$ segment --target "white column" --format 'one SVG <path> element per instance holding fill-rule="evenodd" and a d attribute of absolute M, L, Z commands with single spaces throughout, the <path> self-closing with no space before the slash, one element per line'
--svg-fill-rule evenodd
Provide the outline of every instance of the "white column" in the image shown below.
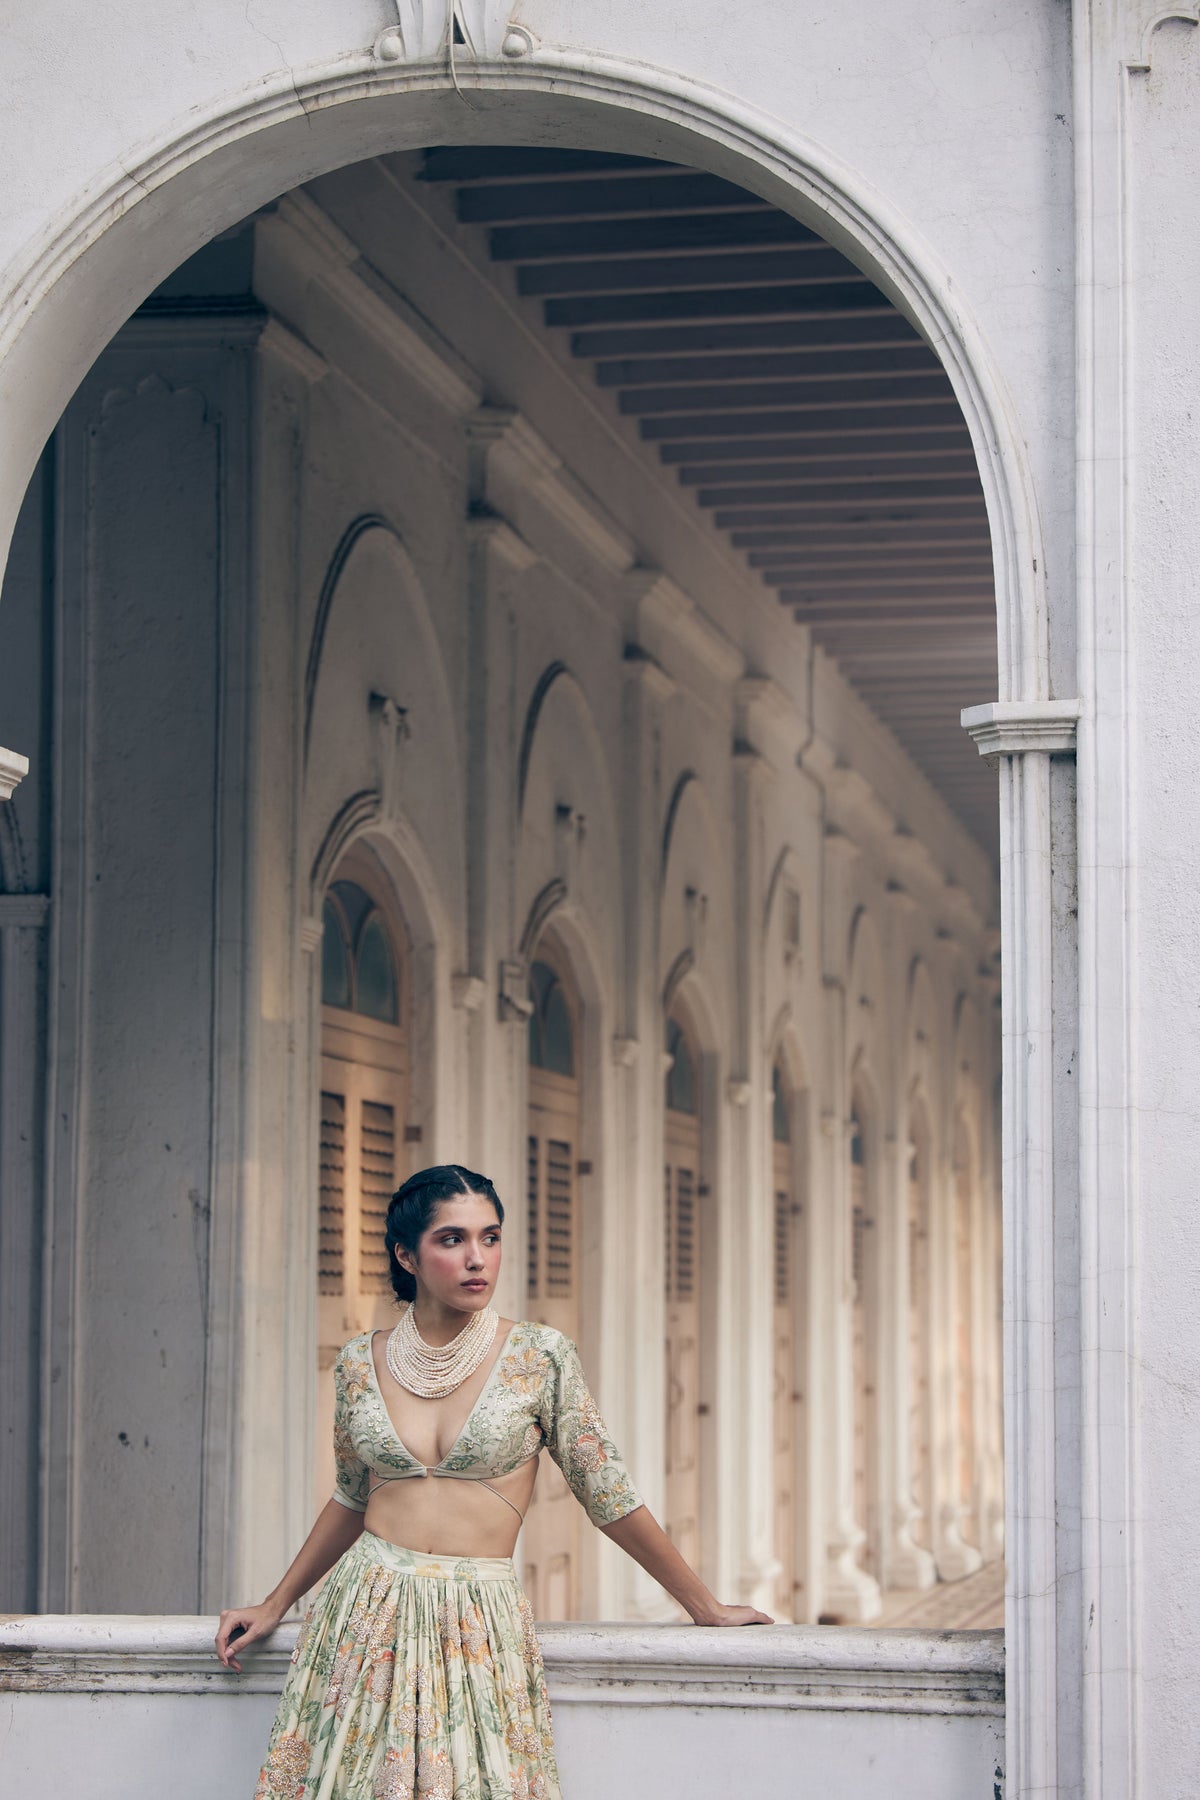
<path fill-rule="evenodd" d="M 774 1600 L 774 1582 L 780 1566 L 775 1552 L 772 1480 L 774 1358 L 772 1269 L 773 1187 L 766 1101 L 771 1091 L 764 1053 L 765 1024 L 762 922 L 766 880 L 762 804 L 763 789 L 773 776 L 769 765 L 755 752 L 744 747 L 735 754 L 734 933 L 735 980 L 734 1071 L 728 1084 L 730 1214 L 738 1220 L 731 1234 L 731 1360 L 738 1372 L 739 1398 L 728 1435 L 738 1479 L 732 1490 L 730 1523 L 738 1598 L 769 1612 Z"/>
<path fill-rule="evenodd" d="M 853 1370 L 852 1341 L 852 1212 L 850 1196 L 850 1099 L 845 1008 L 847 922 L 850 916 L 849 872 L 860 852 L 845 835 L 826 832 L 822 883 L 825 1082 L 815 1143 L 809 1299 L 815 1328 L 809 1342 L 820 1347 L 810 1386 L 811 1407 L 810 1468 L 825 1471 L 819 1500 L 824 1518 L 824 1566 L 820 1580 L 820 1611 L 851 1623 L 876 1618 L 881 1606 L 878 1584 L 856 1561 L 866 1533 L 854 1516 Z"/>
<path fill-rule="evenodd" d="M 516 919 L 517 763 L 521 721 L 513 714 L 517 595 L 512 591 L 539 559 L 529 545 L 504 520 L 488 515 L 470 523 L 469 627 L 470 649 L 467 719 L 467 803 L 468 937 L 465 969 L 457 971 L 451 987 L 466 1017 L 468 1110 L 467 1141 L 473 1164 L 494 1181 L 505 1205 L 508 1250 L 496 1303 L 509 1316 L 522 1317 L 525 1305 L 527 1036 L 527 973 L 517 958 L 521 920 Z"/>
<path fill-rule="evenodd" d="M 676 686 L 658 662 L 635 645 L 626 650 L 620 809 L 624 967 L 620 972 L 613 1053 L 623 1128 L 618 1179 L 623 1198 L 623 1260 L 620 1278 L 626 1352 L 622 1362 L 625 1381 L 623 1417 L 630 1422 L 624 1452 L 639 1490 L 659 1520 L 663 1517 L 665 1484 L 665 1319 L 663 1249 L 663 1016 L 658 977 L 659 903 L 659 835 L 661 827 L 661 716 Z M 655 1582 L 624 1557 L 615 1579 L 621 1596 L 618 1616 L 637 1619 L 675 1618 L 676 1611 Z"/>
<path fill-rule="evenodd" d="M 1054 1110 L 1053 1023 L 1055 936 L 1050 756 L 1074 747 L 1078 702 L 1003 702 L 964 711 L 963 722 L 983 754 L 1000 754 L 1003 1004 L 1005 1349 L 1005 1476 L 1009 1535 L 1007 1549 L 1006 1645 L 1008 1677 L 1007 1783 L 1014 1800 L 1059 1792 L 1059 1706 L 1074 1710 L 1079 1700 L 1059 1681 L 1056 1420 Z"/>
<path fill-rule="evenodd" d="M 882 1306 L 879 1324 L 881 1351 L 878 1365 L 881 1485 L 880 1504 L 883 1523 L 883 1562 L 879 1578 L 884 1589 L 928 1588 L 936 1576 L 932 1554 L 916 1543 L 911 1533 L 919 1515 L 914 1503 L 910 1424 L 912 1377 L 909 1320 L 910 1254 L 907 1133 L 884 1138 L 879 1172 L 880 1202 L 878 1222 Z"/>

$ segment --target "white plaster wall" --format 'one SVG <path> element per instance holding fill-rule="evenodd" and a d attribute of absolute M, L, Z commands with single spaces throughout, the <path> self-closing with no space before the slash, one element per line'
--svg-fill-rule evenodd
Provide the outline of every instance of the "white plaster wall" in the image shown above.
<path fill-rule="evenodd" d="M 1042 527 L 1053 537 L 1066 526 L 1069 475 L 1053 410 L 1069 374 L 1069 269 L 1061 253 L 1069 205 L 1069 144 L 1065 21 L 1059 11 L 1031 3 L 999 13 L 986 0 L 891 8 L 869 29 L 852 13 L 779 21 L 767 12 L 733 30 L 720 8 L 692 9 L 683 32 L 672 15 L 616 5 L 595 16 L 551 0 L 539 0 L 526 21 L 544 49 L 544 62 L 664 67 L 696 93 L 760 116 L 769 127 L 814 147 L 817 162 L 839 172 L 953 277 L 941 297 L 979 323 L 1010 392 L 1034 472 Z M 488 121 L 486 103 L 452 101 L 453 123 L 408 108 L 406 140 L 403 103 L 312 106 L 302 123 L 294 94 L 311 77 L 353 82 L 356 100 L 381 79 L 369 49 L 388 20 L 370 3 L 345 11 L 314 4 L 298 12 L 290 6 L 207 15 L 202 28 L 184 11 L 128 16 L 137 51 L 127 55 L 119 29 L 79 59 L 66 32 L 59 58 L 49 63 L 18 38 L 12 76 L 21 104 L 13 113 L 15 181 L 23 203 L 13 210 L 4 260 L 20 274 L 42 248 L 53 258 L 67 212 L 87 190 L 133 197 L 121 167 L 140 155 L 143 182 L 156 191 L 155 149 L 186 115 L 203 134 L 204 120 L 266 83 L 281 122 L 277 133 L 260 137 L 251 166 L 229 153 L 222 169 L 194 167 L 169 207 L 147 194 L 132 213 L 120 269 L 99 249 L 87 307 L 82 305 L 85 270 L 71 247 L 72 323 L 96 350 L 133 302 L 210 233 L 302 177 L 388 145 L 506 133 L 501 114 Z M 42 133 L 54 118 L 63 142 L 51 168 L 42 168 L 21 134 L 26 107 Z M 623 122 L 579 106 L 580 138 L 633 147 Z M 22 413 L 47 402 L 43 432 L 56 411 L 43 349 L 30 339 L 41 389 L 21 388 Z M 1066 575 L 1070 535 L 1055 539 L 1055 554 Z M 56 395 L 64 401 L 76 376 L 64 370 Z M 853 105 L 846 105 L 846 68 L 853 68 Z M 571 452 L 588 477 L 586 444 Z M 783 194 L 763 173 L 773 198 Z"/>
<path fill-rule="evenodd" d="M 1136 1216 L 1128 1225 L 1136 1310 L 1132 1387 L 1139 1422 L 1135 1465 L 1139 1564 L 1133 1603 L 1139 1660 L 1139 1754 L 1148 1793 L 1177 1791 L 1200 1753 L 1200 1730 L 1191 1701 L 1192 1673 L 1200 1656 L 1200 1582 L 1194 1550 L 1200 1526 L 1200 1459 L 1194 1413 L 1200 1366 L 1195 1300 L 1200 1259 L 1196 1172 L 1200 1146 L 1196 1102 L 1196 971 L 1200 948 L 1196 879 L 1200 848 L 1196 801 L 1200 770 L 1193 733 L 1185 726 L 1200 648 L 1197 600 L 1200 536 L 1197 476 L 1200 465 L 1200 345 L 1187 325 L 1200 293 L 1200 29 L 1173 21 L 1155 33 L 1150 71 L 1129 76 L 1127 225 L 1131 281 L 1127 308 L 1133 339 L 1129 384 L 1131 470 L 1128 617 L 1133 686 L 1127 699 L 1133 723 L 1131 800 L 1137 857 L 1130 888 L 1138 938 L 1130 1021 L 1138 1112 L 1131 1147 Z"/>

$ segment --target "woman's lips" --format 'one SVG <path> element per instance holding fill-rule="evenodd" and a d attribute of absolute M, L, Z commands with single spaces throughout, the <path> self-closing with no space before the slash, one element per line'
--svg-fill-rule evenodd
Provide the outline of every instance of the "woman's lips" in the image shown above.
<path fill-rule="evenodd" d="M 487 1285 L 487 1281 L 477 1280 L 465 1282 L 461 1285 L 469 1289 L 477 1291 L 486 1289 Z"/>

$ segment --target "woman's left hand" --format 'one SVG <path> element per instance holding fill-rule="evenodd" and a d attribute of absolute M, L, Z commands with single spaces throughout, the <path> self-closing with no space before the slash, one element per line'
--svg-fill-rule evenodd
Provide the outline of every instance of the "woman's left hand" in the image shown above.
<path fill-rule="evenodd" d="M 769 1625 L 775 1623 L 771 1617 L 749 1606 L 743 1605 L 724 1605 L 715 1601 L 713 1606 L 702 1613 L 693 1615 L 693 1622 L 698 1625 L 724 1627 L 754 1625 Z"/>

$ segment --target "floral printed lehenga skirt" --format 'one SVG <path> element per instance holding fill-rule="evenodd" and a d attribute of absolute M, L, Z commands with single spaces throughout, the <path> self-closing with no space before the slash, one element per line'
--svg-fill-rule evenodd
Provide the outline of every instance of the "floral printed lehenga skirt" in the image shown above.
<path fill-rule="evenodd" d="M 254 1800 L 561 1800 L 542 1662 L 530 1608 L 508 1558 L 431 1557 L 400 1548 L 366 1531 L 336 1564 L 309 1613 L 297 1642 Z"/>

